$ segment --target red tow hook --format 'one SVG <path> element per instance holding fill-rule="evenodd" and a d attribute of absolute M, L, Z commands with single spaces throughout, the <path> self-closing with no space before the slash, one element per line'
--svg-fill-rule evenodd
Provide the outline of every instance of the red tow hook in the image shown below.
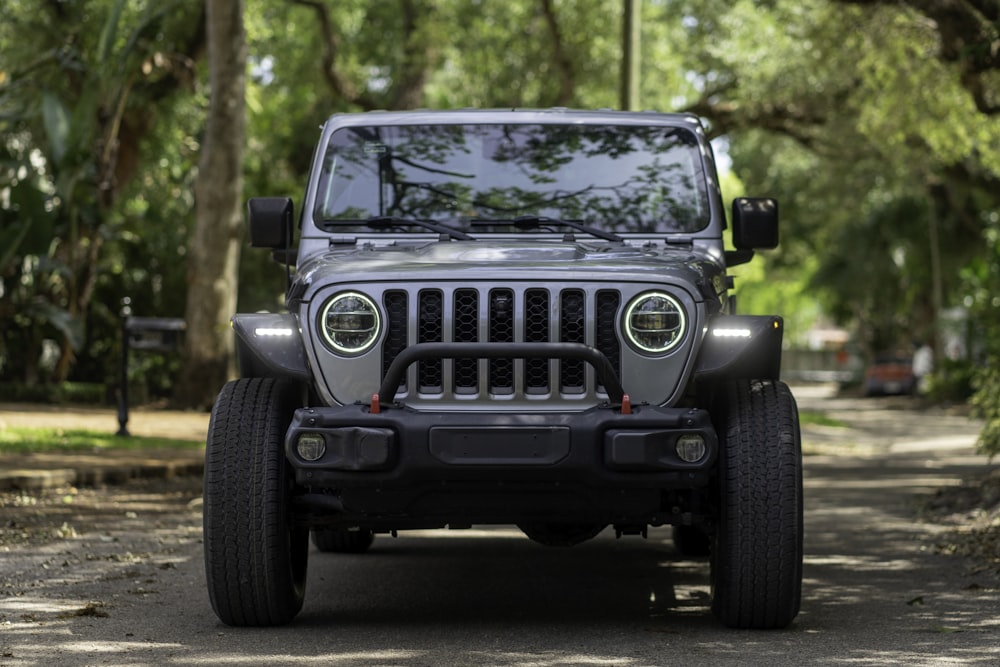
<path fill-rule="evenodd" d="M 621 414 L 625 415 L 632 414 L 632 409 L 630 397 L 628 394 L 623 394 L 622 401 L 621 410 Z"/>
<path fill-rule="evenodd" d="M 381 412 L 379 395 L 380 394 L 376 393 L 372 395 L 370 407 L 370 414 L 380 414 Z"/>

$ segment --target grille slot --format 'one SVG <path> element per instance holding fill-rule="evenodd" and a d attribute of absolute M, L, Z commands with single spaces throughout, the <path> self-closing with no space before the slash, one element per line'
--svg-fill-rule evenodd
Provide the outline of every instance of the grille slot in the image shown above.
<path fill-rule="evenodd" d="M 387 332 L 382 351 L 382 374 L 385 375 L 393 359 L 407 347 L 407 327 L 408 297 L 405 291 L 397 290 L 391 290 L 384 294 L 383 301 L 387 315 Z M 405 379 L 400 386 L 400 391 L 405 391 L 406 384 Z"/>
<path fill-rule="evenodd" d="M 550 342 L 550 316 L 549 295 L 547 290 L 539 289 L 530 289 L 525 292 L 524 323 L 524 341 L 529 342 Z M 525 362 L 525 384 L 524 391 L 528 394 L 543 394 L 549 392 L 549 361 L 542 359 L 529 359 Z"/>
<path fill-rule="evenodd" d="M 469 343 L 478 341 L 479 307 L 478 291 L 472 289 L 459 289 L 454 292 L 453 323 L 453 341 Z M 478 386 L 478 360 L 473 358 L 457 358 L 454 362 L 454 389 L 456 393 L 467 394 L 476 393 Z"/>
<path fill-rule="evenodd" d="M 443 296 L 439 290 L 422 290 L 419 294 L 419 314 L 417 322 L 417 341 L 421 343 L 428 342 L 443 342 Z M 428 360 L 418 362 L 418 384 L 420 393 L 441 393 L 443 389 L 442 383 L 443 377 L 442 360 Z"/>
<path fill-rule="evenodd" d="M 560 296 L 560 322 L 559 326 L 561 342 L 586 343 L 585 321 L 586 309 L 582 290 L 564 290 Z M 580 360 L 564 360 L 561 365 L 560 380 L 562 390 L 567 393 L 583 393 L 585 389 L 585 363 Z"/>
<path fill-rule="evenodd" d="M 514 343 L 514 321 L 515 309 L 514 294 L 511 289 L 491 289 L 489 300 L 489 342 L 504 343 Z M 490 392 L 494 394 L 512 394 L 514 390 L 514 378 L 515 372 L 513 359 L 490 359 L 489 364 L 489 382 Z"/>
<path fill-rule="evenodd" d="M 622 300 L 620 292 L 614 289 L 588 290 L 572 287 L 564 288 L 474 286 L 457 288 L 408 290 L 402 288 L 387 290 L 382 297 L 388 323 L 382 349 L 383 375 L 395 357 L 410 344 L 432 342 L 469 343 L 483 341 L 515 344 L 519 342 L 568 342 L 592 345 L 607 356 L 616 372 L 621 370 L 621 346 L 616 325 Z M 604 393 L 604 386 L 595 386 L 596 376 L 586 362 L 573 359 L 526 359 L 502 358 L 483 361 L 472 358 L 418 361 L 407 372 L 408 382 L 399 390 L 410 399 L 435 400 L 461 396 L 530 397 L 557 394 L 576 400 Z"/>
<path fill-rule="evenodd" d="M 597 292 L 595 315 L 596 332 L 594 346 L 609 359 L 616 374 L 621 376 L 621 362 L 620 345 L 615 326 L 618 309 L 621 303 L 621 294 L 616 290 L 602 290 Z M 604 391 L 603 385 L 598 385 L 598 391 Z"/>

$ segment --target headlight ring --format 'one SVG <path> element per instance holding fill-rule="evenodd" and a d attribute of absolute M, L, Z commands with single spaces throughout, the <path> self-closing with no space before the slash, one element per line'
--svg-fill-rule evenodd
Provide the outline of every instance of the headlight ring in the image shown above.
<path fill-rule="evenodd" d="M 630 344 L 643 354 L 657 355 L 664 354 L 678 345 L 683 339 L 686 332 L 686 318 L 684 309 L 676 298 L 664 292 L 648 292 L 635 297 L 625 310 L 622 328 Z"/>
<path fill-rule="evenodd" d="M 379 338 L 381 327 L 381 319 L 378 308 L 370 298 L 358 292 L 342 292 L 331 297 L 321 311 L 318 324 L 324 340 L 329 347 L 338 354 L 353 356 L 362 354 L 371 348 Z"/>

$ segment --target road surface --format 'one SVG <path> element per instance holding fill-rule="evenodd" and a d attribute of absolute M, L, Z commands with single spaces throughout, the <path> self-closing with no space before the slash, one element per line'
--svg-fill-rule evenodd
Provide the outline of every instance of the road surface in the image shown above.
<path fill-rule="evenodd" d="M 508 527 L 379 536 L 365 555 L 312 554 L 305 608 L 291 626 L 273 629 L 233 629 L 220 624 L 211 611 L 205 590 L 200 537 L 200 489 L 198 479 L 149 482 L 97 491 L 67 491 L 62 508 L 58 498 L 7 500 L 2 521 L 26 527 L 23 542 L 13 538 L 0 546 L 0 666 L 52 665 L 326 665 L 424 667 L 487 665 L 505 667 L 711 665 L 1000 665 L 1000 583 L 994 573 L 978 571 L 972 561 L 939 553 L 949 527 L 921 520 L 922 500 L 988 468 L 985 458 L 972 454 L 977 424 L 945 412 L 896 409 L 898 402 L 831 399 L 815 388 L 796 388 L 801 409 L 820 409 L 850 425 L 807 428 L 806 487 L 806 547 L 803 610 L 791 628 L 781 631 L 732 631 L 718 626 L 709 615 L 708 564 L 678 559 L 665 528 L 617 541 L 611 532 L 570 550 L 542 548 Z M 31 539 L 27 531 L 49 530 L 47 540 Z"/>

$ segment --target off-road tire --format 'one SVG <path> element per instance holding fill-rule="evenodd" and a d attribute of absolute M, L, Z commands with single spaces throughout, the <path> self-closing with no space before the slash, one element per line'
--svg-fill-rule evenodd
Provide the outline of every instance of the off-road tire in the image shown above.
<path fill-rule="evenodd" d="M 800 436 L 796 404 L 788 386 L 779 381 L 755 380 L 733 383 L 717 410 L 721 415 L 718 427 L 722 437 L 718 479 L 720 514 L 713 541 L 711 559 L 712 613 L 728 627 L 763 629 L 786 627 L 799 612 L 801 595 L 803 535 L 802 469 Z"/>
<path fill-rule="evenodd" d="M 374 533 L 370 530 L 364 529 L 352 531 L 346 529 L 330 528 L 317 528 L 312 530 L 312 540 L 319 551 L 326 553 L 348 553 L 357 554 L 367 552 L 374 540 Z"/>
<path fill-rule="evenodd" d="M 283 448 L 284 436 L 297 403 L 298 389 L 294 383 L 272 379 L 253 378 L 237 380 L 224 385 L 212 409 L 207 440 L 204 485 L 204 548 L 207 582 L 212 607 L 222 622 L 234 626 L 273 626 L 287 623 L 299 612 L 303 604 L 308 556 L 308 530 L 293 526 L 289 512 L 292 481 Z"/>

